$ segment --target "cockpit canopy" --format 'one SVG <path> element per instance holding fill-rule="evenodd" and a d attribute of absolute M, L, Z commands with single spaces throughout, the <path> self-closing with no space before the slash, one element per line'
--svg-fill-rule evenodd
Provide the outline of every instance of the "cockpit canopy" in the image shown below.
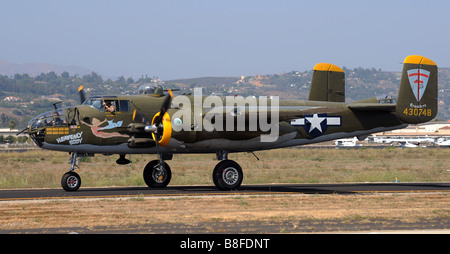
<path fill-rule="evenodd" d="M 138 94 L 146 94 L 154 96 L 164 96 L 164 90 L 162 86 L 158 84 L 151 84 L 147 83 L 142 85 L 138 88 Z"/>
<path fill-rule="evenodd" d="M 40 129 L 47 126 L 67 126 L 66 116 L 64 110 L 62 109 L 58 109 L 58 110 L 46 112 L 37 116 L 30 120 L 31 121 L 27 124 L 33 129 Z"/>
<path fill-rule="evenodd" d="M 98 97 L 90 97 L 84 101 L 82 105 L 85 105 L 90 106 L 100 111 L 103 111 L 103 99 L 101 97 L 97 96 Z"/>

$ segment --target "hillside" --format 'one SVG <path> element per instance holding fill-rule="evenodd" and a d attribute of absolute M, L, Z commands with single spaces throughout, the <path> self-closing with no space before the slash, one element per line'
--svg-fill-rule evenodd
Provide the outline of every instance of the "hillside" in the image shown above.
<path fill-rule="evenodd" d="M 64 66 L 52 64 L 38 63 L 31 63 L 19 64 L 13 63 L 9 61 L 0 59 L 0 75 L 13 76 L 18 73 L 21 74 L 26 73 L 31 76 L 37 76 L 43 73 L 48 73 L 52 71 L 59 75 L 64 72 L 68 72 L 72 76 L 76 74 L 80 75 L 84 75 L 88 74 L 93 71 L 77 66 Z"/>
<path fill-rule="evenodd" d="M 283 73 L 267 75 L 245 76 L 230 78 L 213 78 L 209 77 L 167 81 L 166 83 L 174 86 L 181 87 L 190 91 L 194 87 L 203 87 L 203 94 L 230 95 L 238 94 L 243 96 L 258 95 L 272 96 L 276 95 L 283 99 L 288 99 L 307 100 L 312 77 L 312 70 L 304 72 L 295 71 Z M 386 95 L 397 96 L 401 76 L 401 72 L 387 72 L 375 69 L 366 69 L 362 68 L 348 69 L 344 67 L 346 87 L 346 102 L 358 101 L 372 97 Z M 438 81 L 439 83 L 439 112 L 437 118 L 441 120 L 445 120 L 450 119 L 450 68 L 440 68 Z"/>
<path fill-rule="evenodd" d="M 8 127 L 10 121 L 14 121 L 18 129 L 25 128 L 28 122 L 33 116 L 52 109 L 55 102 L 62 102 L 61 106 L 72 106 L 78 103 L 77 89 L 82 83 L 89 95 L 114 94 L 137 94 L 137 89 L 140 84 L 151 82 L 159 82 L 159 80 L 146 77 L 135 81 L 131 78 L 120 77 L 116 80 L 109 79 L 105 80 L 99 75 L 94 72 L 82 76 L 72 75 L 66 71 L 59 74 L 53 72 L 43 73 L 33 77 L 28 74 L 16 74 L 12 76 L 6 76 L 0 75 L 0 128 Z M 307 100 L 312 76 L 312 70 L 303 72 L 295 71 L 284 73 L 264 75 L 233 77 L 207 77 L 166 81 L 161 83 L 167 88 L 179 88 L 179 94 L 192 92 L 194 87 L 203 87 L 203 95 L 216 94 L 214 95 L 271 96 L 276 95 L 283 99 L 290 99 Z M 360 68 L 348 69 L 344 67 L 346 78 L 346 101 L 350 102 L 383 95 L 397 96 L 400 76 L 400 72 L 386 72 L 381 70 Z M 450 119 L 450 68 L 440 68 L 439 73 L 439 113 L 437 117 L 440 121 Z"/>

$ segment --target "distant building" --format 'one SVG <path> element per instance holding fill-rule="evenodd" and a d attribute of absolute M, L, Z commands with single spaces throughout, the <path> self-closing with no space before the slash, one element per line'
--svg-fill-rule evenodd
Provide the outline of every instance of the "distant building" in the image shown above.
<path fill-rule="evenodd" d="M 10 135 L 15 136 L 18 132 L 19 134 L 19 130 L 15 129 L 4 128 L 0 128 L 0 135 L 4 135 L 2 136 L 6 137 Z M 26 133 L 22 133 L 21 135 L 27 135 Z"/>
<path fill-rule="evenodd" d="M 9 97 L 6 97 L 2 100 L 5 101 L 22 101 L 23 99 L 19 97 L 11 96 L 7 96 Z"/>
<path fill-rule="evenodd" d="M 450 122 L 429 122 L 427 123 L 414 125 L 410 125 L 405 128 L 386 132 L 381 133 L 377 133 L 377 135 L 402 136 L 421 136 L 425 135 L 432 136 L 446 136 L 450 135 Z"/>
<path fill-rule="evenodd" d="M 66 98 L 64 95 L 60 94 L 53 94 L 48 96 L 45 98 L 52 100 L 65 100 Z"/>

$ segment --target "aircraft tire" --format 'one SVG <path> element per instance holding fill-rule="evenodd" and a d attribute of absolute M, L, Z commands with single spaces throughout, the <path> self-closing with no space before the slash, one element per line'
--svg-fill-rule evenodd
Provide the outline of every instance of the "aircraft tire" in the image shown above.
<path fill-rule="evenodd" d="M 144 180 L 148 187 L 153 188 L 162 188 L 166 187 L 169 183 L 171 179 L 171 170 L 169 166 L 165 161 L 164 164 L 164 171 L 162 174 L 158 172 L 159 160 L 154 160 L 152 161 L 151 161 L 145 166 L 143 174 Z"/>
<path fill-rule="evenodd" d="M 76 191 L 80 188 L 81 184 L 81 180 L 80 176 L 76 173 L 72 171 L 68 171 L 70 172 L 65 173 L 62 178 L 61 180 L 61 184 L 64 190 L 67 191 Z"/>
<path fill-rule="evenodd" d="M 230 160 L 223 160 L 217 164 L 213 171 L 213 181 L 216 187 L 221 190 L 234 190 L 240 187 L 243 180 L 243 172 L 239 164 L 234 161 Z"/>

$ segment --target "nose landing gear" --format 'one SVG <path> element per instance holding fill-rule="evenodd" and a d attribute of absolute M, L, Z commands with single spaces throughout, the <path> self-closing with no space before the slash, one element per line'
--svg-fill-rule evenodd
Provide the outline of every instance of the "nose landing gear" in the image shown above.
<path fill-rule="evenodd" d="M 62 178 L 61 181 L 62 188 L 66 191 L 76 191 L 80 188 L 81 184 L 81 179 L 79 175 L 75 172 L 74 173 L 75 168 L 79 168 L 77 164 L 76 163 L 78 155 L 77 153 L 72 153 L 70 160 L 69 158 L 69 163 L 71 163 L 71 167 L 69 172 L 65 173 Z"/>
<path fill-rule="evenodd" d="M 67 191 L 77 191 L 81 185 L 81 179 L 79 175 L 75 172 L 70 172 L 70 171 L 66 173 L 65 173 L 62 178 L 61 180 L 61 184 L 64 190 Z"/>

